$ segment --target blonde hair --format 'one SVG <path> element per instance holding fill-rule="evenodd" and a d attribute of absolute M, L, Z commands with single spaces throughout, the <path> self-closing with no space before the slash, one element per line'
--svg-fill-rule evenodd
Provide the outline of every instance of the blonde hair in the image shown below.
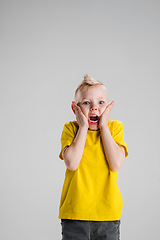
<path fill-rule="evenodd" d="M 86 74 L 84 77 L 84 80 L 80 83 L 75 92 L 75 98 L 78 91 L 83 91 L 91 87 L 93 87 L 97 85 L 101 85 L 104 86 L 104 84 L 97 80 L 94 80 L 96 79 L 90 77 Z"/>

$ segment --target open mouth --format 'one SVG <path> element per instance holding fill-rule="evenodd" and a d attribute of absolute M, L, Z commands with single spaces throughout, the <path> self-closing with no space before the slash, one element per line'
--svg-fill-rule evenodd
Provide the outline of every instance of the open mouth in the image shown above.
<path fill-rule="evenodd" d="M 99 117 L 96 115 L 91 115 L 89 118 L 89 122 L 92 123 L 98 123 Z"/>

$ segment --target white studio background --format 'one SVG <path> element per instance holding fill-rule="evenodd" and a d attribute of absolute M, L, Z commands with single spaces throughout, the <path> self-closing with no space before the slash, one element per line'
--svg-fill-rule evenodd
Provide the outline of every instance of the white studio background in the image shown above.
<path fill-rule="evenodd" d="M 64 163 L 58 157 L 60 149 L 60 140 L 63 124 L 68 121 L 75 119 L 70 107 L 77 85 L 82 81 L 85 74 L 102 81 L 108 89 L 110 100 L 115 100 L 115 104 L 112 110 L 111 119 L 117 119 L 123 122 L 126 140 L 130 154 L 119 173 L 118 184 L 124 200 L 121 230 L 121 240 L 136 240 L 149 239 L 159 240 L 160 189 L 159 185 L 160 179 L 159 171 L 160 167 L 159 146 L 158 142 L 160 133 L 159 120 L 160 58 L 160 0 L 154 0 L 91 0 L 83 0 L 79 1 L 73 0 L 64 1 L 46 0 L 0 0 L 0 7 L 0 140 L 0 240 L 61 240 L 61 229 L 58 217 L 58 210 L 65 169 Z"/>

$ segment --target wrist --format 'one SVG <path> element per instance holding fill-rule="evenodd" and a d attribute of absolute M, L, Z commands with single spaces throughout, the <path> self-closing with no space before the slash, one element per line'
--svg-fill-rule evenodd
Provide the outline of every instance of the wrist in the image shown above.
<path fill-rule="evenodd" d="M 100 131 L 103 131 L 104 129 L 107 130 L 108 129 L 109 131 L 108 124 L 104 124 L 99 126 Z"/>
<path fill-rule="evenodd" d="M 87 133 L 88 129 L 88 125 L 84 125 L 80 126 L 79 124 L 79 129 L 80 131 L 84 131 L 85 132 L 86 131 Z"/>

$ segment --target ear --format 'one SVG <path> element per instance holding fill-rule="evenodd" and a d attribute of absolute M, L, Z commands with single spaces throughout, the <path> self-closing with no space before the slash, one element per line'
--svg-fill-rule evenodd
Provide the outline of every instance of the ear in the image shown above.
<path fill-rule="evenodd" d="M 74 109 L 73 104 L 72 102 L 71 107 L 74 114 L 75 114 L 75 110 Z"/>

